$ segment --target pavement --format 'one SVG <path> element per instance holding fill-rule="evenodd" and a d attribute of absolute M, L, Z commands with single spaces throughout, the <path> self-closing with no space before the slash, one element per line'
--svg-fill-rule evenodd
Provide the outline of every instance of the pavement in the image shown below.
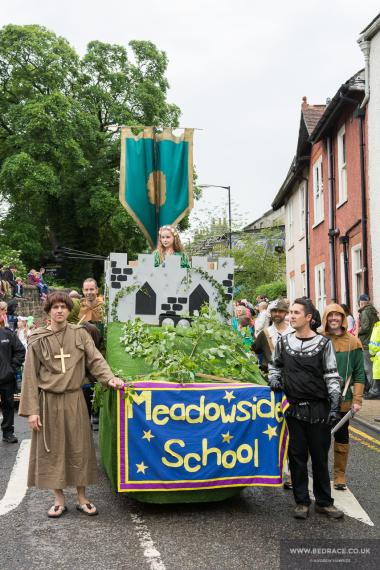
<path fill-rule="evenodd" d="M 376 422 L 374 418 L 380 418 L 380 400 L 363 400 L 363 404 L 360 412 L 356 414 L 353 421 L 373 430 L 380 433 L 380 422 Z"/>
<path fill-rule="evenodd" d="M 46 512 L 52 503 L 51 492 L 31 487 L 17 502 L 10 492 L 11 472 L 24 470 L 26 475 L 27 462 L 20 460 L 20 448 L 30 440 L 30 432 L 25 418 L 16 417 L 16 433 L 20 440 L 20 445 L 11 445 L 0 442 L 0 525 L 1 547 L 0 570 L 141 570 L 277 570 L 313 569 L 338 567 L 321 560 L 320 564 L 285 562 L 281 553 L 287 539 L 291 544 L 309 548 L 318 539 L 318 546 L 352 547 L 359 549 L 370 544 L 372 554 L 359 562 L 338 564 L 342 570 L 377 570 L 380 553 L 374 553 L 380 544 L 380 494 L 376 491 L 380 484 L 379 458 L 380 437 L 366 433 L 367 427 L 350 427 L 350 456 L 347 476 L 350 493 L 342 492 L 335 498 L 340 508 L 346 508 L 346 518 L 338 521 L 329 520 L 311 510 L 308 521 L 298 521 L 293 518 L 294 499 L 291 492 L 268 487 L 246 488 L 233 498 L 219 503 L 156 505 L 139 503 L 126 493 L 114 493 L 101 467 L 99 483 L 89 488 L 90 497 L 99 509 L 99 517 L 87 517 L 76 511 L 74 490 L 70 489 L 67 494 L 69 512 L 59 520 L 47 519 Z M 379 402 L 365 402 L 362 414 L 371 414 L 379 411 Z M 15 504 L 1 511 L 1 504 L 8 501 Z M 15 486 L 19 485 L 20 475 L 14 478 Z"/>

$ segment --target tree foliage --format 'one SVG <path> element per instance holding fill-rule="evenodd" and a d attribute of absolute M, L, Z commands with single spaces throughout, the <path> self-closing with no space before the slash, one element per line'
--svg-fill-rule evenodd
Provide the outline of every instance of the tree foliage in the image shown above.
<path fill-rule="evenodd" d="M 149 41 L 130 41 L 128 50 L 123 46 L 91 41 L 82 59 L 65 39 L 37 25 L 22 26 L 8 25 L 0 30 L 0 192 L 9 207 L 0 221 L 0 241 L 21 252 L 22 261 L 30 267 L 47 260 L 56 246 L 60 245 L 104 255 L 112 251 L 127 251 L 132 256 L 146 247 L 146 243 L 136 225 L 119 203 L 118 195 L 120 148 L 118 135 L 109 130 L 110 125 L 119 124 L 177 126 L 180 110 L 166 100 L 168 85 L 166 77 L 167 56 Z M 71 280 L 102 269 L 91 264 L 66 261 Z"/>
<path fill-rule="evenodd" d="M 259 292 L 259 287 L 265 285 L 268 290 L 264 292 L 269 296 L 270 291 L 273 295 L 273 298 L 277 297 L 277 290 L 283 291 L 283 282 L 285 274 L 285 254 L 283 249 L 281 236 L 277 228 L 261 230 L 259 233 L 247 234 L 242 233 L 239 239 L 238 245 L 232 251 L 232 255 L 235 260 L 235 286 L 238 292 L 238 297 L 254 300 Z M 276 288 L 275 284 L 282 283 Z"/>
<path fill-rule="evenodd" d="M 270 300 L 278 299 L 280 297 L 286 297 L 287 292 L 287 288 L 285 280 L 274 281 L 269 283 L 265 283 L 260 285 L 256 288 L 255 294 L 256 296 L 261 295 L 266 296 Z"/>
<path fill-rule="evenodd" d="M 20 277 L 25 280 L 27 276 L 27 270 L 20 257 L 20 251 L 16 251 L 9 247 L 1 244 L 0 253 L 0 261 L 2 265 L 6 268 L 12 265 L 17 269 L 17 277 Z"/>

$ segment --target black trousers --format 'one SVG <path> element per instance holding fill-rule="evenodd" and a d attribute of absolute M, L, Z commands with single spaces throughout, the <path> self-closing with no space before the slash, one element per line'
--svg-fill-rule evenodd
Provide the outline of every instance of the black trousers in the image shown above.
<path fill-rule="evenodd" d="M 1 429 L 4 436 L 8 434 L 14 434 L 14 382 L 10 385 L 0 385 L 0 392 L 1 404 L 3 416 L 3 420 L 1 424 Z"/>
<path fill-rule="evenodd" d="M 297 504 L 310 505 L 311 502 L 308 489 L 308 470 L 307 466 L 309 453 L 311 458 L 313 478 L 313 490 L 316 502 L 319 506 L 328 506 L 334 504 L 331 495 L 330 479 L 328 468 L 328 456 L 331 440 L 331 427 L 325 424 L 319 423 L 312 424 L 293 417 L 287 417 L 286 420 L 289 431 L 289 463 L 292 481 L 294 498 Z"/>
<path fill-rule="evenodd" d="M 91 421 L 92 405 L 92 401 L 93 391 L 90 385 L 86 384 L 86 385 L 82 387 L 83 392 L 88 411 L 89 417 Z"/>

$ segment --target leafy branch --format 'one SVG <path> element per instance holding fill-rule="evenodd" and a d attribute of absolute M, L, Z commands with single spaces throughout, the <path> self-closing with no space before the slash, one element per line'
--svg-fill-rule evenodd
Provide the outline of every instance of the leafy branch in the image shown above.
<path fill-rule="evenodd" d="M 152 367 L 152 372 L 143 378 L 162 378 L 183 383 L 196 381 L 198 373 L 265 384 L 255 358 L 251 352 L 247 351 L 242 338 L 224 324 L 219 321 L 215 311 L 210 311 L 208 307 L 203 307 L 199 316 L 193 317 L 191 328 L 173 327 L 156 328 L 152 329 L 144 325 L 138 318 L 135 322 L 129 322 L 124 325 L 120 341 L 131 358 L 142 358 Z"/>
<path fill-rule="evenodd" d="M 226 319 L 230 318 L 231 316 L 227 309 L 228 303 L 223 285 L 219 282 L 208 272 L 200 268 L 191 267 L 193 268 L 187 268 L 187 272 L 184 278 L 182 279 L 181 284 L 186 284 L 187 287 L 189 287 L 192 281 L 191 277 L 191 273 L 197 273 L 205 280 L 210 283 L 214 290 L 214 300 L 217 304 L 217 311 Z"/>

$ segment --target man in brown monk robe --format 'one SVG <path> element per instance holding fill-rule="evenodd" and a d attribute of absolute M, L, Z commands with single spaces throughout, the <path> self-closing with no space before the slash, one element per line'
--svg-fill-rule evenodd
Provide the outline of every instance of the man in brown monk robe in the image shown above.
<path fill-rule="evenodd" d="M 104 321 L 104 302 L 102 297 L 98 295 L 98 291 L 97 282 L 92 278 L 88 278 L 84 280 L 82 289 L 84 297 L 80 302 L 78 318 L 80 322 L 85 321 L 90 321 L 94 323 L 99 323 Z"/>
<path fill-rule="evenodd" d="M 84 328 L 67 323 L 67 318 L 72 307 L 72 302 L 68 294 L 61 292 L 55 292 L 48 295 L 44 309 L 50 315 L 51 324 L 46 328 L 38 328 L 30 335 L 25 363 L 19 414 L 28 418 L 28 422 L 33 431 L 28 476 L 28 486 L 52 489 L 55 497 L 54 504 L 48 511 L 48 517 L 57 518 L 67 511 L 63 489 L 69 485 L 77 488 L 78 500 L 77 509 L 90 516 L 97 514 L 97 510 L 94 504 L 90 502 L 85 493 L 86 485 L 97 483 L 97 471 L 95 451 L 86 404 L 81 387 L 85 380 L 86 369 L 104 385 L 116 389 L 121 388 L 124 384 L 122 380 L 115 377 L 105 360 L 95 346 L 91 337 Z"/>

